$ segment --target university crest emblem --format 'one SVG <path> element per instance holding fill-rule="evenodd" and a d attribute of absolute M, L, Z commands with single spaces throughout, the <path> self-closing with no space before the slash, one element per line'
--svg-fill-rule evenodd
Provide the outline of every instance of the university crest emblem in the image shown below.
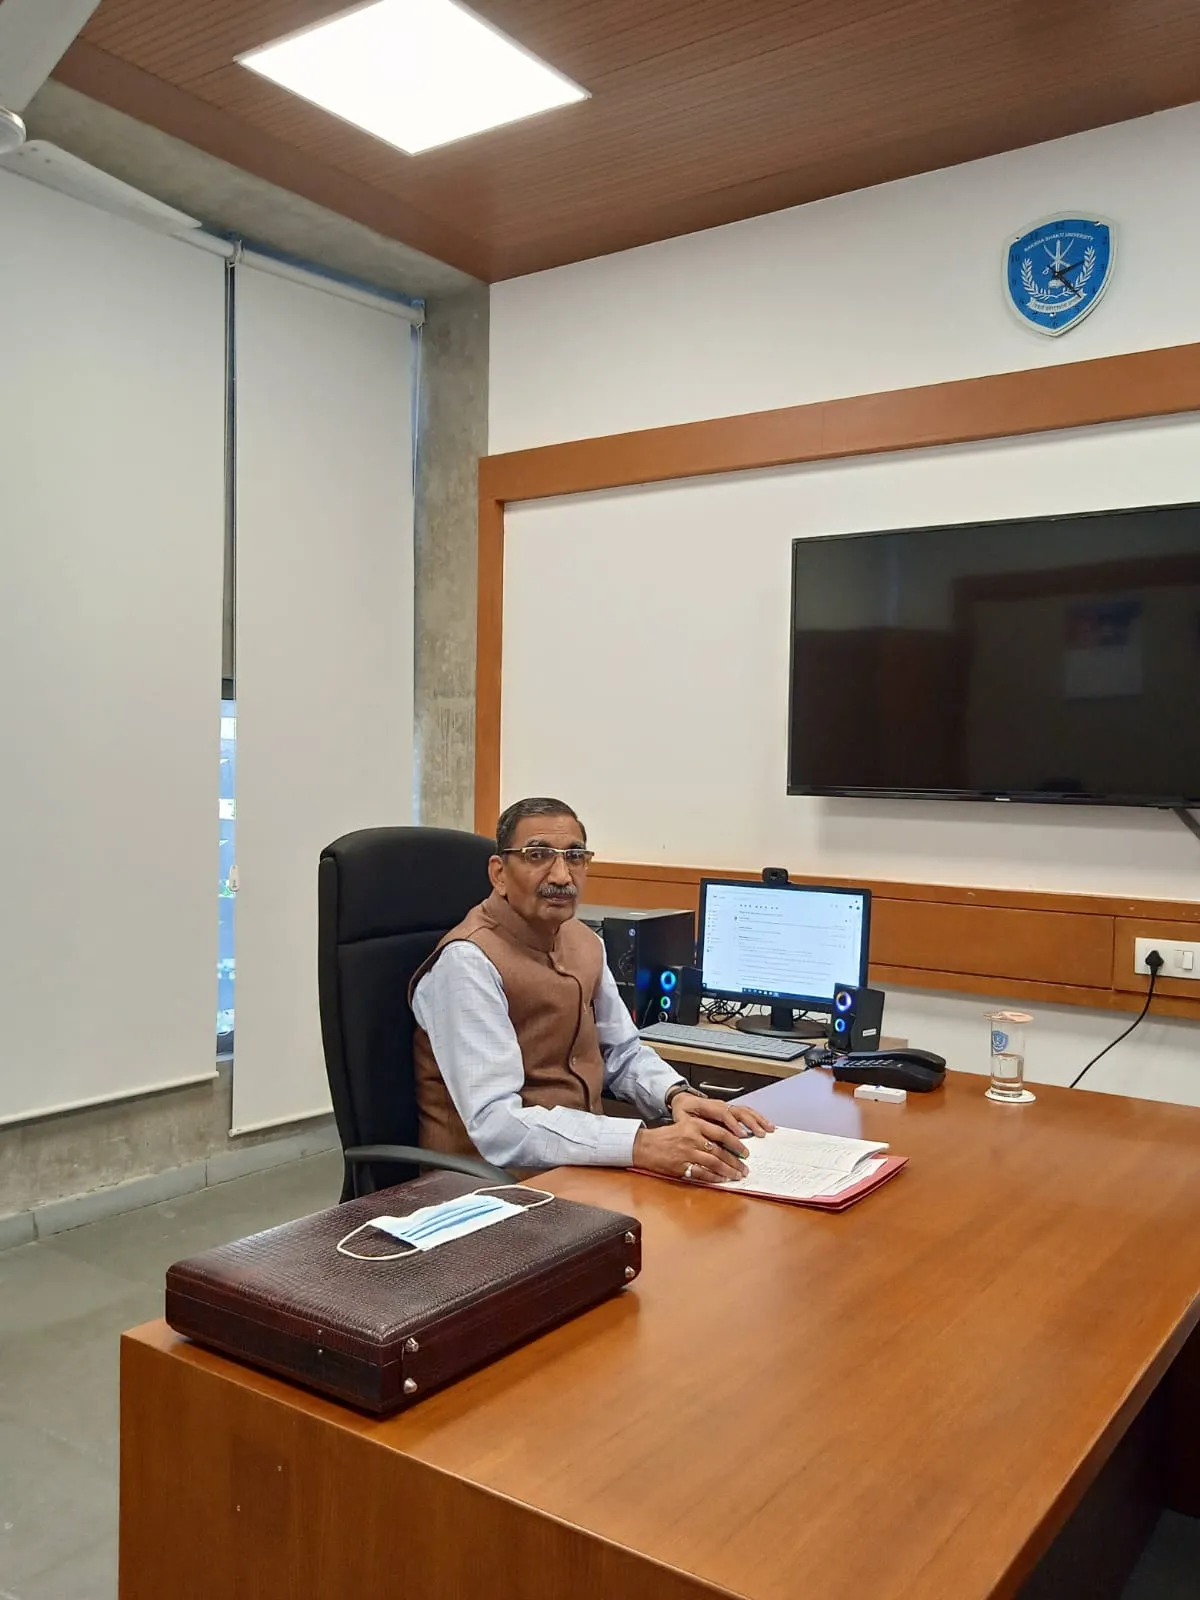
<path fill-rule="evenodd" d="M 1007 249 L 1005 277 L 1007 294 L 1013 309 L 1025 324 L 1048 336 L 1060 335 L 1085 318 L 1101 298 L 1111 278 L 1115 252 L 1114 231 L 1111 224 L 1097 219 L 1057 218 L 1040 223 L 1014 239 Z"/>

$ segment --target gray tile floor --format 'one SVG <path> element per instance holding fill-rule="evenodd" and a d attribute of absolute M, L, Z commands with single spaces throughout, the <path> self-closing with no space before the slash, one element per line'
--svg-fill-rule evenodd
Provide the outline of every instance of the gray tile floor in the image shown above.
<path fill-rule="evenodd" d="M 117 1593 L 117 1345 L 121 1331 L 161 1314 L 164 1270 L 178 1258 L 335 1203 L 341 1186 L 340 1155 L 331 1152 L 0 1253 L 0 1600 L 113 1600 Z"/>
<path fill-rule="evenodd" d="M 317 1156 L 0 1254 L 0 1600 L 113 1600 L 116 1595 L 117 1436 L 117 1346 L 121 1330 L 161 1314 L 164 1270 L 175 1259 L 334 1203 L 340 1186 L 340 1159 L 336 1153 Z M 1125 1600 L 1200 1600 L 1200 1522 L 1167 1514 L 1126 1591 Z"/>

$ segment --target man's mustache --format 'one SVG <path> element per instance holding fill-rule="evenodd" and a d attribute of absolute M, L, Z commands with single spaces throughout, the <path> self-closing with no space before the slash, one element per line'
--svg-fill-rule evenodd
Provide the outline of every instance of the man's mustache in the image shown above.
<path fill-rule="evenodd" d="M 578 898 L 578 891 L 574 885 L 541 885 L 536 891 L 538 896 L 550 900 L 572 900 Z"/>

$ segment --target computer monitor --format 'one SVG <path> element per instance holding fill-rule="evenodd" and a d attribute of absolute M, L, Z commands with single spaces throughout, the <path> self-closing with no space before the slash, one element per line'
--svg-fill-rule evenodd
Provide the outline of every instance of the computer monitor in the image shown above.
<path fill-rule="evenodd" d="M 771 1017 L 739 1017 L 737 1026 L 747 1031 L 821 1038 L 824 1027 L 795 1021 L 794 1009 L 830 1011 L 835 985 L 864 986 L 868 976 L 870 897 L 869 890 L 703 878 L 700 885 L 699 960 L 703 993 L 715 998 L 770 1006 Z"/>

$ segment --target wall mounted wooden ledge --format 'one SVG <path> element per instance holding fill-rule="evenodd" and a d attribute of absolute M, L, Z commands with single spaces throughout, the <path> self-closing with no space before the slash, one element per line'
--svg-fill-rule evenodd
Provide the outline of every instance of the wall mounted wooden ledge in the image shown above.
<path fill-rule="evenodd" d="M 505 507 L 509 503 L 715 475 L 1164 417 L 1200 411 L 1200 344 L 1191 344 L 550 445 L 484 458 L 479 463 L 479 570 L 476 702 L 476 827 L 492 831 L 500 802 Z M 1117 1010 L 1140 1009 L 1145 983 L 1133 975 L 1133 939 L 1140 936 L 1200 939 L 1200 904 L 952 886 L 874 882 L 873 977 L 881 983 Z M 693 906 L 701 875 L 747 876 L 713 869 L 596 863 L 591 896 L 596 903 Z M 1200 1019 L 1200 985 L 1165 979 L 1155 1003 L 1155 1014 Z"/>
<path fill-rule="evenodd" d="M 1119 1011 L 1138 1011 L 1144 1000 L 1147 982 L 1133 973 L 1134 941 L 1139 937 L 1200 941 L 1200 905 L 1190 902 L 815 876 L 793 872 L 792 881 L 868 887 L 872 892 L 872 980 L 878 984 L 947 991 Z M 591 870 L 587 898 L 594 904 L 653 908 L 676 907 L 697 911 L 700 879 L 707 876 L 757 880 L 759 873 L 715 867 L 689 867 L 595 861 Z M 1158 985 L 1153 1014 L 1200 1020 L 1200 983 L 1167 978 Z"/>
<path fill-rule="evenodd" d="M 479 465 L 480 500 L 505 503 L 857 456 L 957 444 L 1200 411 L 1200 342 L 827 401 L 547 445 L 481 458 Z"/>

